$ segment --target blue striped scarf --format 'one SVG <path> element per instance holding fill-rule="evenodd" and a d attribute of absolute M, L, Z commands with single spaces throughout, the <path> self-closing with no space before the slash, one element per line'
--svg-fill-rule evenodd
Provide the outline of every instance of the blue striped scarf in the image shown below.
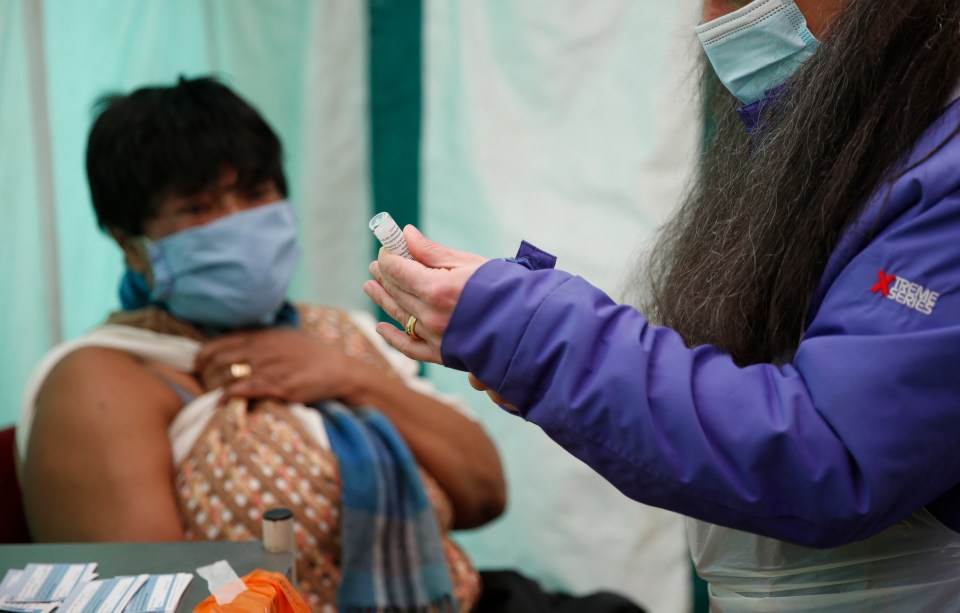
<path fill-rule="evenodd" d="M 342 556 L 341 567 L 342 576 L 337 597 L 339 611 L 347 613 L 390 611 L 457 611 L 436 516 L 425 493 L 416 464 L 406 444 L 386 417 L 371 408 L 349 410 L 333 403 L 326 403 L 318 407 L 323 416 L 332 449 L 338 460 L 342 483 L 343 511 L 341 521 Z"/>

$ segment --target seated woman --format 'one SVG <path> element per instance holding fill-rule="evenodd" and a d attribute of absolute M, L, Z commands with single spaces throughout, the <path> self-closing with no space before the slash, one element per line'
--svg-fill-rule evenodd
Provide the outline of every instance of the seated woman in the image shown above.
<path fill-rule="evenodd" d="M 286 302 L 287 290 L 299 253 L 278 138 L 256 111 L 224 85 L 205 77 L 104 99 L 88 140 L 87 172 L 98 221 L 122 249 L 128 267 L 121 284 L 122 311 L 81 338 L 55 348 L 39 365 L 30 384 L 18 430 L 22 485 L 31 532 L 36 541 L 156 541 L 260 538 L 260 514 L 274 506 L 294 511 L 300 588 L 314 609 L 324 609 L 338 601 L 371 610 L 404 610 L 458 601 L 461 610 L 469 610 L 480 592 L 477 572 L 447 536 L 449 529 L 479 526 L 501 513 L 505 503 L 504 479 L 497 452 L 479 424 L 416 377 L 417 364 L 387 348 L 374 333 L 371 316 Z"/>

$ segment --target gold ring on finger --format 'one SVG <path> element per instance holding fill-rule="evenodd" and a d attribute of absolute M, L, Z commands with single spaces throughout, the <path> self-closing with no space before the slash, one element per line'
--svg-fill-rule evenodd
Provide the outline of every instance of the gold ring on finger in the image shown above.
<path fill-rule="evenodd" d="M 238 362 L 236 363 L 232 363 L 229 368 L 229 372 L 233 379 L 243 379 L 252 375 L 252 368 L 250 364 L 245 362 Z"/>
<path fill-rule="evenodd" d="M 406 323 L 404 327 L 406 332 L 412 339 L 416 341 L 421 339 L 416 332 L 417 318 L 411 314 Z"/>

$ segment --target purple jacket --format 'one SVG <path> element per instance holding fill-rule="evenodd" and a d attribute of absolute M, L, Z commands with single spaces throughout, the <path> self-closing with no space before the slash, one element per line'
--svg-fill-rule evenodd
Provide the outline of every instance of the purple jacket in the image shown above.
<path fill-rule="evenodd" d="M 916 166 L 870 201 L 861 220 L 844 235 L 831 258 L 811 304 L 809 326 L 791 364 L 737 367 L 726 353 L 710 345 L 688 349 L 673 330 L 652 326 L 636 309 L 618 304 L 581 278 L 557 270 L 539 253 L 521 247 L 522 261 L 488 261 L 468 280 L 442 344 L 444 364 L 471 372 L 521 410 L 522 415 L 632 498 L 706 521 L 807 546 L 832 547 L 869 537 L 925 506 L 941 521 L 960 532 L 960 135 L 960 102 L 954 102 L 919 141 L 910 157 Z"/>

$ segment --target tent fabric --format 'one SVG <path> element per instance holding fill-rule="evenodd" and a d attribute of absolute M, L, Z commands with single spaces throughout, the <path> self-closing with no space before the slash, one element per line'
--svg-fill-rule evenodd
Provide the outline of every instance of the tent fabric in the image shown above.
<path fill-rule="evenodd" d="M 690 92 L 696 80 L 689 26 L 696 23 L 693 3 L 640 3 L 627 0 L 598 3 L 552 0 L 548 11 L 538 2 L 478 3 L 427 1 L 424 36 L 425 64 L 422 157 L 422 215 L 424 233 L 440 242 L 490 257 L 512 257 L 523 238 L 558 256 L 558 267 L 583 276 L 612 295 L 624 298 L 641 246 L 669 214 L 682 194 L 699 134 Z M 431 366 L 427 372 L 442 388 L 456 390 L 468 398 L 501 449 L 509 480 L 509 509 L 502 521 L 460 537 L 480 567 L 495 567 L 506 560 L 551 588 L 581 592 L 599 588 L 623 591 L 651 611 L 686 611 L 685 590 L 689 590 L 688 560 L 679 516 L 632 502 L 532 426 L 500 410 L 470 388 L 462 374 Z"/>
<path fill-rule="evenodd" d="M 615 296 L 623 296 L 640 247 L 676 205 L 690 170 L 699 132 L 693 107 L 696 0 L 645 4 L 628 0 L 588 3 L 571 0 L 510 0 L 486 3 L 463 0 L 288 0 L 268 3 L 251 0 L 86 0 L 82 3 L 47 0 L 0 0 L 0 184 L 4 254 L 0 271 L 0 426 L 14 423 L 27 376 L 42 354 L 56 342 L 77 337 L 118 306 L 116 288 L 123 265 L 120 251 L 96 225 L 82 168 L 94 100 L 105 94 L 212 72 L 241 93 L 267 117 L 285 143 L 287 172 L 300 224 L 304 255 L 293 286 L 293 298 L 353 308 L 373 309 L 360 289 L 375 244 L 366 224 L 376 210 L 389 209 L 401 224 L 417 221 L 429 237 L 492 257 L 510 256 L 522 237 L 558 255 L 561 267 L 586 277 Z M 438 388 L 465 396 L 496 441 L 504 460 L 510 488 L 509 510 L 500 521 L 457 536 L 482 568 L 515 568 L 550 588 L 579 592 L 610 588 L 630 596 L 653 612 L 685 612 L 689 606 L 689 562 L 679 517 L 631 502 L 553 444 L 539 430 L 505 415 L 468 387 L 462 374 L 427 368 Z"/>

